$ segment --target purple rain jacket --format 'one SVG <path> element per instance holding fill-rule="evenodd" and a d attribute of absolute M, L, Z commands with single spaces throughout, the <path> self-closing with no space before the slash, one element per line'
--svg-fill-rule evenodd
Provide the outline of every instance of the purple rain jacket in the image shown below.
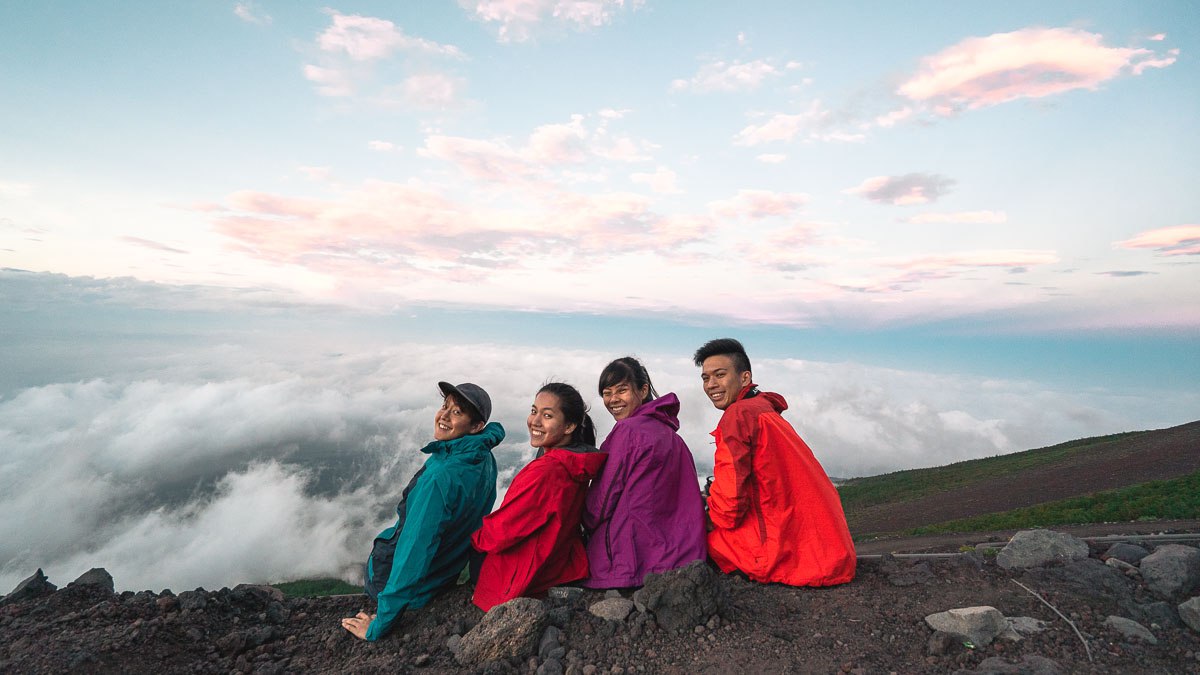
<path fill-rule="evenodd" d="M 663 572 L 684 566 L 693 561 L 707 559 L 704 512 L 694 460 L 685 442 L 677 433 L 679 401 L 673 392 L 641 405 L 627 418 L 618 422 L 601 446 L 601 451 L 608 453 L 608 461 L 588 491 L 582 521 L 589 536 L 586 547 L 590 573 L 583 585 L 592 588 L 619 588 L 641 586 L 646 574 Z"/>

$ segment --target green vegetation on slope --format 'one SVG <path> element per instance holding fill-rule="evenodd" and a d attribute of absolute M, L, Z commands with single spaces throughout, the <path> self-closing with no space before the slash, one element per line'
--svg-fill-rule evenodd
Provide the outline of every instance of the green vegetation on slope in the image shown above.
<path fill-rule="evenodd" d="M 349 584 L 339 579 L 328 579 L 302 580 L 273 584 L 274 587 L 279 589 L 288 597 L 314 597 L 349 594 L 362 593 L 363 587 Z"/>
<path fill-rule="evenodd" d="M 1176 479 L 1151 482 L 998 513 L 945 522 L 913 529 L 908 534 L 931 534 L 935 533 L 1025 529 L 1055 525 L 1169 519 L 1200 519 L 1200 471 Z"/>
<path fill-rule="evenodd" d="M 848 512 L 882 503 L 906 501 L 968 485 L 976 482 L 1057 462 L 1073 454 L 1092 451 L 1099 446 L 1148 432 L 1129 432 L 1076 440 L 1049 447 L 980 459 L 970 460 L 935 468 L 907 470 L 872 477 L 851 479 L 838 487 L 843 506 Z"/>

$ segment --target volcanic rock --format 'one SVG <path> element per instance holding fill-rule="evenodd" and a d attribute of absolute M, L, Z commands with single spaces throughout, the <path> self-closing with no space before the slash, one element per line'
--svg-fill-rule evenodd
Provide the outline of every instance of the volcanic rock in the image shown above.
<path fill-rule="evenodd" d="M 1063 562 L 1085 559 L 1089 554 L 1089 549 L 1086 543 L 1071 535 L 1043 529 L 1018 531 L 1010 541 L 998 554 L 996 561 L 999 566 L 1005 569 L 1025 569 L 1044 566 L 1049 563 L 1058 561 Z"/>
<path fill-rule="evenodd" d="M 653 613 L 658 625 L 667 630 L 689 629 L 707 622 L 712 615 L 724 615 L 728 605 L 727 591 L 719 581 L 718 574 L 703 561 L 695 561 L 684 567 L 659 574 L 646 574 L 643 587 L 634 593 L 633 600 L 638 611 Z"/>
<path fill-rule="evenodd" d="M 532 598 L 516 598 L 490 609 L 482 620 L 462 637 L 461 650 L 455 657 L 463 665 L 480 666 L 490 661 L 527 658 L 535 652 L 546 625 L 546 608 L 542 602 Z"/>
<path fill-rule="evenodd" d="M 1200 550 L 1189 546 L 1169 544 L 1157 548 L 1140 562 L 1140 570 L 1148 588 L 1159 597 L 1166 599 L 1174 599 L 1186 595 L 1200 585 Z"/>

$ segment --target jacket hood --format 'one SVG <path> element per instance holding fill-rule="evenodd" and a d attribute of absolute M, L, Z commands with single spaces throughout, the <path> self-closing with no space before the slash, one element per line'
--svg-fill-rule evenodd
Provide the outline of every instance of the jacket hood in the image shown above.
<path fill-rule="evenodd" d="M 677 431 L 680 427 L 678 419 L 680 404 L 677 396 L 673 393 L 668 393 L 653 400 L 642 403 L 627 420 L 640 416 L 645 416 L 658 420 Z"/>
<path fill-rule="evenodd" d="M 597 477 L 608 456 L 607 452 L 601 452 L 591 445 L 578 444 L 561 448 L 553 448 L 545 453 L 546 457 L 562 464 L 572 479 L 579 483 L 585 483 Z"/>
<path fill-rule="evenodd" d="M 433 441 L 422 448 L 421 452 L 434 455 L 442 453 L 449 455 L 463 455 L 467 456 L 481 454 L 485 451 L 489 451 L 501 442 L 506 434 L 504 428 L 498 422 L 489 422 L 479 433 L 466 435 L 458 438 L 446 441 Z"/>

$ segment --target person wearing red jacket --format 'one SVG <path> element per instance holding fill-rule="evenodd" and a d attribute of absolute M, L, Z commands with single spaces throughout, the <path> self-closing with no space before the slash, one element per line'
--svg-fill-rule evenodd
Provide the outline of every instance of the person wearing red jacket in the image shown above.
<path fill-rule="evenodd" d="M 716 442 L 713 479 L 707 502 L 710 530 L 708 534 L 709 555 L 723 572 L 740 571 L 758 582 L 777 582 L 795 586 L 828 586 L 850 582 L 855 575 L 856 555 L 837 491 L 805 442 L 781 415 L 788 405 L 780 394 L 759 391 L 753 382 L 749 359 L 739 341 L 727 338 L 709 341 L 694 353 L 694 363 L 700 367 L 704 392 L 716 408 L 724 412 L 713 435 Z"/>
<path fill-rule="evenodd" d="M 516 597 L 538 595 L 555 586 L 588 577 L 588 564 L 582 536 L 581 518 L 589 482 L 599 474 L 608 455 L 595 449 L 595 430 L 582 397 L 574 387 L 563 383 L 550 383 L 543 386 L 536 396 L 527 420 L 531 446 L 538 449 L 535 458 L 514 477 L 499 508 L 484 518 L 482 526 L 472 537 L 472 546 L 485 554 L 474 592 L 474 603 L 484 611 Z"/>

